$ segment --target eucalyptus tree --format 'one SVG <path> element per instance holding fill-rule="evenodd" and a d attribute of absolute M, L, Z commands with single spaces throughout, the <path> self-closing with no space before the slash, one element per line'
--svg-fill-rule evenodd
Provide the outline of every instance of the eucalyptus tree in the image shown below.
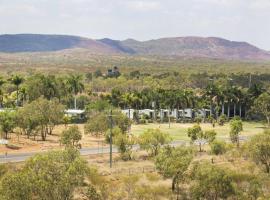
<path fill-rule="evenodd" d="M 258 113 L 262 115 L 266 118 L 268 126 L 269 128 L 270 126 L 270 94 L 266 93 L 261 94 L 257 99 L 256 99 L 252 108 L 253 112 Z"/>
<path fill-rule="evenodd" d="M 266 170 L 267 173 L 270 174 L 270 134 L 269 130 L 263 133 L 252 137 L 248 144 L 249 148 L 248 147 L 248 152 L 251 156 L 252 159 L 258 164 L 260 164 L 264 166 Z"/>
<path fill-rule="evenodd" d="M 243 124 L 241 120 L 237 119 L 232 119 L 230 122 L 230 136 L 232 143 L 236 143 L 237 145 L 238 148 L 240 144 L 239 137 L 240 132 L 243 131 Z"/>
<path fill-rule="evenodd" d="M 3 98 L 4 94 L 2 90 L 2 87 L 6 81 L 2 78 L 4 77 L 0 77 L 0 107 L 3 107 Z"/>
<path fill-rule="evenodd" d="M 70 200 L 74 199 L 74 191 L 78 188 L 82 187 L 85 183 L 83 182 L 87 179 L 90 181 L 87 176 L 90 170 L 85 160 L 81 158 L 79 152 L 74 149 L 68 149 L 65 151 L 52 151 L 42 154 L 38 154 L 27 160 L 25 164 L 17 170 L 12 173 L 5 174 L 0 183 L 0 199 L 11 200 L 30 200 L 34 199 L 47 200 Z"/>
<path fill-rule="evenodd" d="M 52 131 L 54 127 L 62 121 L 64 114 L 64 106 L 58 103 L 59 102 L 54 99 L 50 100 L 48 100 L 44 98 L 38 98 L 38 99 L 27 104 L 22 108 L 19 110 L 18 119 L 18 124 L 21 129 L 28 135 L 28 138 L 35 130 L 35 132 L 40 133 L 42 140 L 45 141 L 47 136 L 47 134 L 52 134 Z"/>
<path fill-rule="evenodd" d="M 16 124 L 15 121 L 16 123 L 16 112 L 12 111 L 4 111 L 6 112 L 1 112 L 0 115 L 0 126 L 1 130 L 4 134 L 4 138 L 7 139 L 8 139 L 8 133 L 9 133 L 15 128 Z"/>
<path fill-rule="evenodd" d="M 74 97 L 74 108 L 77 109 L 77 101 L 76 103 L 78 93 L 80 93 L 84 90 L 83 77 L 84 76 L 76 74 L 74 75 L 75 74 L 70 74 L 67 78 L 67 84 L 70 92 L 73 93 Z"/>

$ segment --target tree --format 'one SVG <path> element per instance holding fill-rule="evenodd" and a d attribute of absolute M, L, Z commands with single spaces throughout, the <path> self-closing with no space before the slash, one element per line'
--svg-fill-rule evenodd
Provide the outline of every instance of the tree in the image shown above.
<path fill-rule="evenodd" d="M 102 198 L 100 194 L 98 193 L 96 189 L 93 185 L 89 185 L 87 189 L 86 196 L 87 196 L 89 200 L 102 200 Z"/>
<path fill-rule="evenodd" d="M 16 121 L 17 125 L 21 128 L 23 134 L 24 133 L 29 139 L 31 135 L 33 135 L 39 125 L 39 122 L 37 117 L 35 117 L 35 113 L 36 111 L 32 109 L 32 104 L 27 104 L 23 107 L 24 108 L 18 109 Z"/>
<path fill-rule="evenodd" d="M 42 98 L 38 98 L 37 100 L 33 101 L 30 103 L 25 105 L 19 112 L 18 121 L 19 121 L 18 125 L 23 129 L 29 137 L 31 133 L 38 128 L 41 135 L 42 140 L 45 141 L 46 139 L 47 134 L 52 134 L 53 128 L 62 121 L 64 114 L 64 106 L 60 104 L 57 100 L 53 99 L 54 100 L 49 100 Z"/>
<path fill-rule="evenodd" d="M 243 127 L 242 120 L 235 118 L 236 119 L 232 119 L 230 122 L 230 137 L 232 142 L 237 144 L 238 148 L 239 146 L 239 134 L 243 129 Z"/>
<path fill-rule="evenodd" d="M 155 161 L 155 165 L 156 167 L 161 173 L 164 177 L 169 178 L 174 177 L 180 170 L 182 173 L 182 175 L 185 170 L 186 171 L 194 156 L 194 149 L 189 147 L 173 147 L 167 146 L 163 148 L 162 148 L 158 155 L 156 156 Z"/>
<path fill-rule="evenodd" d="M 264 93 L 262 94 L 255 100 L 254 105 L 252 109 L 254 112 L 262 114 L 266 119 L 269 127 L 270 127 L 270 95 L 268 93 Z"/>
<path fill-rule="evenodd" d="M 101 99 L 94 101 L 88 104 L 86 108 L 88 112 L 89 111 L 102 112 L 109 109 L 111 106 L 108 101 Z"/>
<path fill-rule="evenodd" d="M 202 147 L 203 143 L 207 142 L 210 143 L 214 141 L 215 140 L 216 132 L 213 130 L 211 130 L 203 132 L 200 126 L 200 125 L 197 124 L 190 128 L 188 128 L 187 136 L 191 138 L 191 142 L 194 143 L 192 142 L 198 141 L 199 145 L 199 149 L 200 153 L 202 151 Z"/>
<path fill-rule="evenodd" d="M 185 174 L 194 156 L 194 151 L 192 148 L 188 147 L 173 147 L 167 146 L 162 149 L 156 157 L 155 161 L 155 165 L 156 167 L 164 177 L 168 178 L 172 178 L 172 189 L 177 195 L 177 196 L 181 193 L 183 196 L 183 191 L 180 192 L 180 183 L 182 183 L 185 179 Z"/>
<path fill-rule="evenodd" d="M 0 199 L 7 200 L 30 200 L 32 199 L 31 195 L 32 189 L 31 190 L 32 184 L 27 173 L 23 172 L 17 172 L 13 173 L 7 173 L 3 178 L 0 184 L 1 185 L 0 190 Z"/>
<path fill-rule="evenodd" d="M 102 113 L 98 113 L 90 117 L 86 124 L 85 125 L 84 130 L 85 128 L 85 133 L 94 135 L 96 136 L 104 134 L 109 128 L 109 125 L 108 118 L 105 113 L 101 112 Z"/>
<path fill-rule="evenodd" d="M 70 127 L 62 132 L 60 142 L 66 146 L 68 148 L 72 147 L 73 148 L 79 148 L 80 146 L 79 141 L 81 140 L 82 136 L 82 134 L 77 125 L 74 125 Z"/>
<path fill-rule="evenodd" d="M 139 143 L 141 148 L 145 150 L 150 151 L 150 153 L 152 156 L 156 156 L 158 153 L 162 145 L 168 144 L 171 140 L 171 138 L 169 134 L 161 132 L 159 129 L 147 129 L 143 134 L 139 136 Z"/>
<path fill-rule="evenodd" d="M 0 126 L 2 131 L 5 135 L 5 139 L 8 139 L 8 133 L 12 131 L 15 128 L 16 124 L 16 112 L 14 111 L 3 111 L 5 112 L 0 112 Z"/>
<path fill-rule="evenodd" d="M 4 85 L 5 81 L 3 78 L 3 77 L 0 76 L 0 107 L 3 107 L 3 98 L 4 94 L 3 93 L 2 86 Z"/>
<path fill-rule="evenodd" d="M 54 151 L 43 154 L 39 154 L 29 159 L 22 168 L 16 172 L 6 174 L 3 178 L 0 184 L 0 196 L 8 200 L 42 199 L 45 200 L 69 200 L 73 199 L 74 190 L 78 187 L 82 185 L 89 169 L 87 166 L 87 162 L 80 157 L 79 152 L 73 149 L 69 149 L 65 151 Z"/>
<path fill-rule="evenodd" d="M 18 100 L 19 94 L 19 87 L 23 82 L 24 80 L 21 76 L 17 75 L 13 75 L 15 76 L 12 76 L 11 80 L 10 80 L 12 84 L 14 84 L 16 87 L 16 100 L 17 98 L 16 103 L 17 107 L 19 104 L 19 98 Z"/>
<path fill-rule="evenodd" d="M 223 141 L 213 141 L 210 145 L 211 149 L 211 153 L 215 155 L 217 155 L 224 154 L 226 151 L 226 143 Z"/>
<path fill-rule="evenodd" d="M 100 71 L 99 69 L 94 72 L 94 77 L 96 77 L 97 78 L 102 76 L 103 75 L 101 71 L 101 69 Z"/>
<path fill-rule="evenodd" d="M 84 89 L 84 84 L 82 82 L 82 78 L 84 78 L 80 75 L 75 75 L 71 74 L 67 79 L 67 81 L 68 87 L 70 92 L 73 93 L 74 97 L 74 109 L 77 109 L 76 98 L 78 93 L 81 93 Z"/>
<path fill-rule="evenodd" d="M 188 128 L 187 134 L 189 138 L 190 136 L 191 141 L 193 142 L 197 140 L 199 138 L 204 138 L 202 137 L 203 133 L 203 132 L 200 126 L 201 125 L 195 124 L 197 125 L 192 126 L 194 127 Z"/>
<path fill-rule="evenodd" d="M 104 134 L 111 126 L 109 118 L 107 113 L 105 112 L 100 112 L 93 114 L 89 119 L 85 125 L 85 129 L 86 133 L 95 134 L 96 136 L 102 134 Z M 112 113 L 113 117 L 112 115 L 113 126 L 118 126 L 121 130 L 123 133 L 127 131 L 130 126 L 131 123 L 127 116 L 118 111 L 113 111 Z"/>
<path fill-rule="evenodd" d="M 112 129 L 112 130 L 111 132 L 109 128 L 106 132 L 105 139 L 107 143 L 110 143 L 110 137 L 111 133 L 112 135 L 113 140 L 114 138 L 121 134 L 125 134 L 124 133 L 118 126 L 114 126 Z"/>
<path fill-rule="evenodd" d="M 193 181 L 191 185 L 190 192 L 192 199 L 209 199 L 213 200 L 226 199 L 236 194 L 232 178 L 230 176 L 229 172 L 228 172 L 223 169 L 216 166 L 212 165 L 209 163 L 204 163 L 202 164 L 198 164 L 193 167 L 192 173 L 191 177 Z"/>
<path fill-rule="evenodd" d="M 222 114 L 218 119 L 218 124 L 221 126 L 223 126 L 225 123 L 227 119 L 226 115 Z"/>
<path fill-rule="evenodd" d="M 215 130 L 208 130 L 204 132 L 204 139 L 206 139 L 208 143 L 212 144 L 211 143 L 216 139 L 217 132 L 216 134 Z"/>
<path fill-rule="evenodd" d="M 124 133 L 120 133 L 116 135 L 113 140 L 115 145 L 116 145 L 121 155 L 121 158 L 124 160 L 130 160 L 133 158 L 131 157 L 133 145 L 137 144 L 136 143 L 136 139 L 135 136 L 131 135 L 128 135 Z"/>
<path fill-rule="evenodd" d="M 252 137 L 249 143 L 248 144 L 248 151 L 252 158 L 256 163 L 260 163 L 265 166 L 266 172 L 269 173 L 270 173 L 270 132 L 269 130 L 263 133 Z"/>

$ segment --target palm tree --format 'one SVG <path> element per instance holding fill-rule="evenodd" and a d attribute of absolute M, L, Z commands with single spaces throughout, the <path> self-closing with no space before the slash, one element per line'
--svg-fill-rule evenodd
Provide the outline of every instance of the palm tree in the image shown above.
<path fill-rule="evenodd" d="M 84 84 L 82 82 L 83 77 L 80 75 L 75 75 L 71 74 L 67 79 L 67 83 L 69 90 L 69 92 L 73 93 L 74 97 L 74 108 L 77 109 L 77 100 L 76 98 L 79 92 L 80 94 L 84 89 Z"/>
<path fill-rule="evenodd" d="M 24 79 L 20 76 L 19 75 L 16 75 L 12 76 L 11 80 L 10 80 L 12 84 L 14 84 L 16 87 L 16 100 L 17 98 L 16 104 L 18 107 L 19 103 L 19 99 L 18 101 L 19 93 L 19 86 L 23 83 Z"/>
<path fill-rule="evenodd" d="M 27 96 L 27 91 L 25 87 L 21 87 L 23 88 L 20 88 L 20 93 L 19 91 L 20 95 L 20 99 L 22 100 L 22 105 L 24 105 L 25 100 L 26 102 Z"/>
<path fill-rule="evenodd" d="M 43 78 L 43 82 L 42 80 L 45 90 L 45 95 L 44 93 L 45 97 L 49 100 L 52 99 L 52 98 L 57 96 L 57 84 L 55 76 L 51 75 L 47 76 L 44 76 Z"/>
<path fill-rule="evenodd" d="M 220 95 L 220 90 L 217 86 L 217 85 L 212 82 L 211 84 L 210 84 L 206 87 L 204 96 L 210 101 L 210 115 L 213 116 L 213 113 L 217 112 L 216 111 L 214 104 L 218 104 Z"/>

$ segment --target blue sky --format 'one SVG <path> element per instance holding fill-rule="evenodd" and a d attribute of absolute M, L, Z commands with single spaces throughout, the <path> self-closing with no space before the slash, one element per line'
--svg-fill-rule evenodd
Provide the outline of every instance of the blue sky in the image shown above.
<path fill-rule="evenodd" d="M 107 37 L 114 39 L 123 39 L 132 38 L 140 40 L 157 39 L 155 38 L 178 36 L 215 36 L 237 41 L 246 41 L 266 50 L 270 50 L 270 0 L 0 0 L 0 33 L 29 33 L 62 34 L 77 35 L 97 39 Z"/>

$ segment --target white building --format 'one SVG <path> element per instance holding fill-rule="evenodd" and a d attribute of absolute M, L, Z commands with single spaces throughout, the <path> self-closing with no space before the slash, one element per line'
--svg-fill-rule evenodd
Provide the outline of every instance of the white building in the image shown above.
<path fill-rule="evenodd" d="M 208 109 L 199 109 L 195 111 L 195 116 L 198 117 L 206 118 L 207 117 L 210 115 L 210 110 Z"/>
<path fill-rule="evenodd" d="M 73 109 L 67 109 L 69 110 L 65 110 L 65 115 L 69 117 L 75 117 L 79 119 L 84 119 L 85 117 L 85 110 Z"/>
<path fill-rule="evenodd" d="M 133 120 L 134 118 L 135 110 L 133 109 L 125 109 L 120 111 L 130 119 Z"/>
<path fill-rule="evenodd" d="M 144 110 L 139 110 L 139 115 L 140 117 L 144 115 L 148 116 L 148 118 L 153 119 L 155 115 L 155 111 L 151 109 L 142 109 Z"/>
<path fill-rule="evenodd" d="M 185 108 L 187 109 L 183 109 L 179 110 L 179 114 L 178 112 L 179 116 L 178 114 L 179 118 L 193 118 L 193 109 L 189 108 Z"/>

